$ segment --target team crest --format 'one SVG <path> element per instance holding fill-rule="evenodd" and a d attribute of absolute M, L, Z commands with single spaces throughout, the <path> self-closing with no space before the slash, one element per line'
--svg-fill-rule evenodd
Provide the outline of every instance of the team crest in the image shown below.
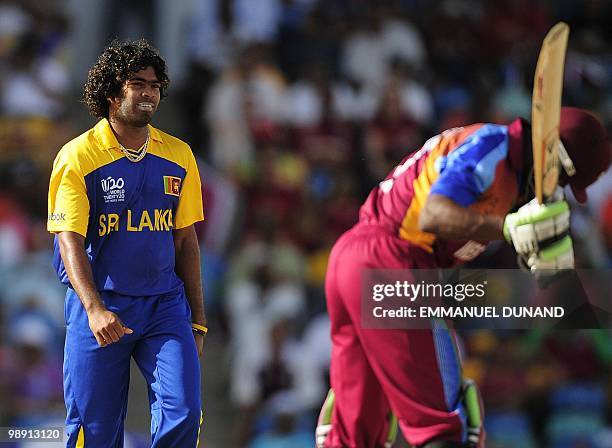
<path fill-rule="evenodd" d="M 176 196 L 180 195 L 181 182 L 181 178 L 172 176 L 163 176 L 164 182 L 164 190 L 165 194 Z"/>

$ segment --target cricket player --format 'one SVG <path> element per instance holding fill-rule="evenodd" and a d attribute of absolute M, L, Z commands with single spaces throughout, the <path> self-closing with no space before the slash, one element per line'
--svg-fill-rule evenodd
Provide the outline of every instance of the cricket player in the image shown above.
<path fill-rule="evenodd" d="M 201 422 L 200 359 L 206 327 L 201 280 L 199 248 L 193 224 L 203 219 L 200 179 L 194 156 L 186 143 L 149 125 L 169 84 L 165 62 L 145 40 L 112 43 L 105 49 L 89 72 L 84 91 L 84 103 L 99 121 L 94 127 L 66 144 L 57 154 L 50 180 L 48 230 L 55 234 L 54 265 L 61 280 L 68 288 L 65 302 L 66 334 L 64 360 L 64 393 L 67 410 L 67 447 L 107 448 L 123 446 L 131 357 L 135 360 L 147 382 L 151 416 L 152 447 L 197 447 Z"/>
<path fill-rule="evenodd" d="M 524 260 L 532 273 L 573 268 L 574 262 L 569 226 L 569 207 L 562 197 L 541 206 L 531 201 L 532 157 L 530 124 L 521 118 L 508 125 L 478 124 L 448 130 L 432 138 L 419 150 L 406 157 L 371 193 L 361 208 L 359 222 L 336 242 L 330 256 L 326 281 L 327 304 L 332 326 L 331 392 L 323 407 L 317 429 L 317 446 L 329 448 L 353 447 L 357 448 L 390 447 L 398 424 L 408 442 L 417 447 L 484 447 L 479 397 L 463 378 L 454 333 L 445 326 L 432 323 L 432 330 L 369 330 L 361 327 L 361 272 L 365 269 L 416 269 L 449 268 L 473 259 L 483 251 L 488 241 L 506 239 L 524 258 L 538 248 L 537 255 Z M 562 108 L 559 134 L 576 169 L 574 176 L 561 175 L 560 185 L 569 184 L 578 202 L 586 201 L 586 188 L 610 166 L 611 156 L 606 130 L 594 116 L 582 109 Z"/>

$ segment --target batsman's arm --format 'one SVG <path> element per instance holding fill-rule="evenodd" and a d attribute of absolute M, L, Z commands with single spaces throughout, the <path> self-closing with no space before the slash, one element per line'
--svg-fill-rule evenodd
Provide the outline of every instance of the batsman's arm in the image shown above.
<path fill-rule="evenodd" d="M 191 309 L 192 318 L 192 322 L 202 326 L 206 326 L 207 322 L 205 314 L 200 263 L 200 251 L 196 233 L 193 224 L 184 228 L 174 230 L 173 234 L 175 249 L 175 271 L 184 283 L 185 287 L 185 293 Z M 198 348 L 200 354 L 202 350 L 200 345 Z"/>
<path fill-rule="evenodd" d="M 108 310 L 101 299 L 94 282 L 90 263 L 84 247 L 85 238 L 78 233 L 70 231 L 63 231 L 58 234 L 61 257 L 72 287 L 77 294 L 87 314 L 90 328 L 100 346 L 105 346 L 119 340 L 123 335 L 132 333 L 131 329 L 124 326 L 119 317 L 114 313 Z"/>
<path fill-rule="evenodd" d="M 449 240 L 472 240 L 485 241 L 505 239 L 514 246 L 517 253 L 524 258 L 524 263 L 533 271 L 555 271 L 573 268 L 574 261 L 571 237 L 568 235 L 570 211 L 566 202 L 562 200 L 542 205 L 538 204 L 535 200 L 519 208 L 517 212 L 509 214 L 503 217 L 499 216 L 482 214 L 458 205 L 450 199 L 442 195 L 433 194 L 428 199 L 420 215 L 419 226 L 421 230 Z"/>
<path fill-rule="evenodd" d="M 504 238 L 503 233 L 504 217 L 482 214 L 461 206 L 445 196 L 437 194 L 430 194 L 420 214 L 419 223 L 420 230 L 448 240 L 477 240 L 481 241 L 500 240 Z"/>

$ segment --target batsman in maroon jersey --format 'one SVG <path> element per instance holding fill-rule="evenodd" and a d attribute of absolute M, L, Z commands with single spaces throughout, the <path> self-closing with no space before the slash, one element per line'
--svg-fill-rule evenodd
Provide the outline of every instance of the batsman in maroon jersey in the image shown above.
<path fill-rule="evenodd" d="M 323 407 L 317 429 L 317 446 L 329 448 L 354 447 L 360 448 L 391 447 L 398 424 L 408 442 L 415 446 L 484 447 L 484 433 L 478 408 L 467 410 L 466 381 L 463 377 L 454 332 L 440 322 L 432 322 L 431 330 L 365 329 L 361 326 L 361 274 L 364 269 L 424 269 L 452 267 L 473 259 L 485 250 L 487 242 L 504 238 L 513 245 L 533 273 L 573 268 L 573 251 L 569 229 L 569 209 L 561 194 L 555 202 L 542 205 L 529 201 L 532 166 L 531 133 L 528 121 L 518 119 L 508 125 L 478 124 L 449 130 L 428 140 L 423 147 L 406 158 L 373 190 L 361 208 L 359 222 L 336 242 L 331 252 L 326 279 L 327 304 L 332 326 L 331 392 Z M 572 177 L 562 176 L 560 184 L 569 184 L 579 202 L 586 201 L 586 187 L 610 166 L 611 155 L 605 129 L 593 115 L 581 109 L 563 108 L 561 116 L 560 135 L 577 172 Z M 554 239 L 554 256 L 544 256 L 544 247 L 537 244 Z"/>

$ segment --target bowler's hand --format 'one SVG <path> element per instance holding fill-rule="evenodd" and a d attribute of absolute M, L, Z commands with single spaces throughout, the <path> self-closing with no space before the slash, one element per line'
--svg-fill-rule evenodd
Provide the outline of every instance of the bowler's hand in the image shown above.
<path fill-rule="evenodd" d="M 201 356 L 203 352 L 203 348 L 205 337 L 205 336 L 194 332 L 194 338 L 199 357 Z"/>
<path fill-rule="evenodd" d="M 100 346 L 104 347 L 113 343 L 118 342 L 120 338 L 127 334 L 132 334 L 133 330 L 125 326 L 116 314 L 103 307 L 99 307 L 88 312 L 89 326 L 97 341 Z"/>

